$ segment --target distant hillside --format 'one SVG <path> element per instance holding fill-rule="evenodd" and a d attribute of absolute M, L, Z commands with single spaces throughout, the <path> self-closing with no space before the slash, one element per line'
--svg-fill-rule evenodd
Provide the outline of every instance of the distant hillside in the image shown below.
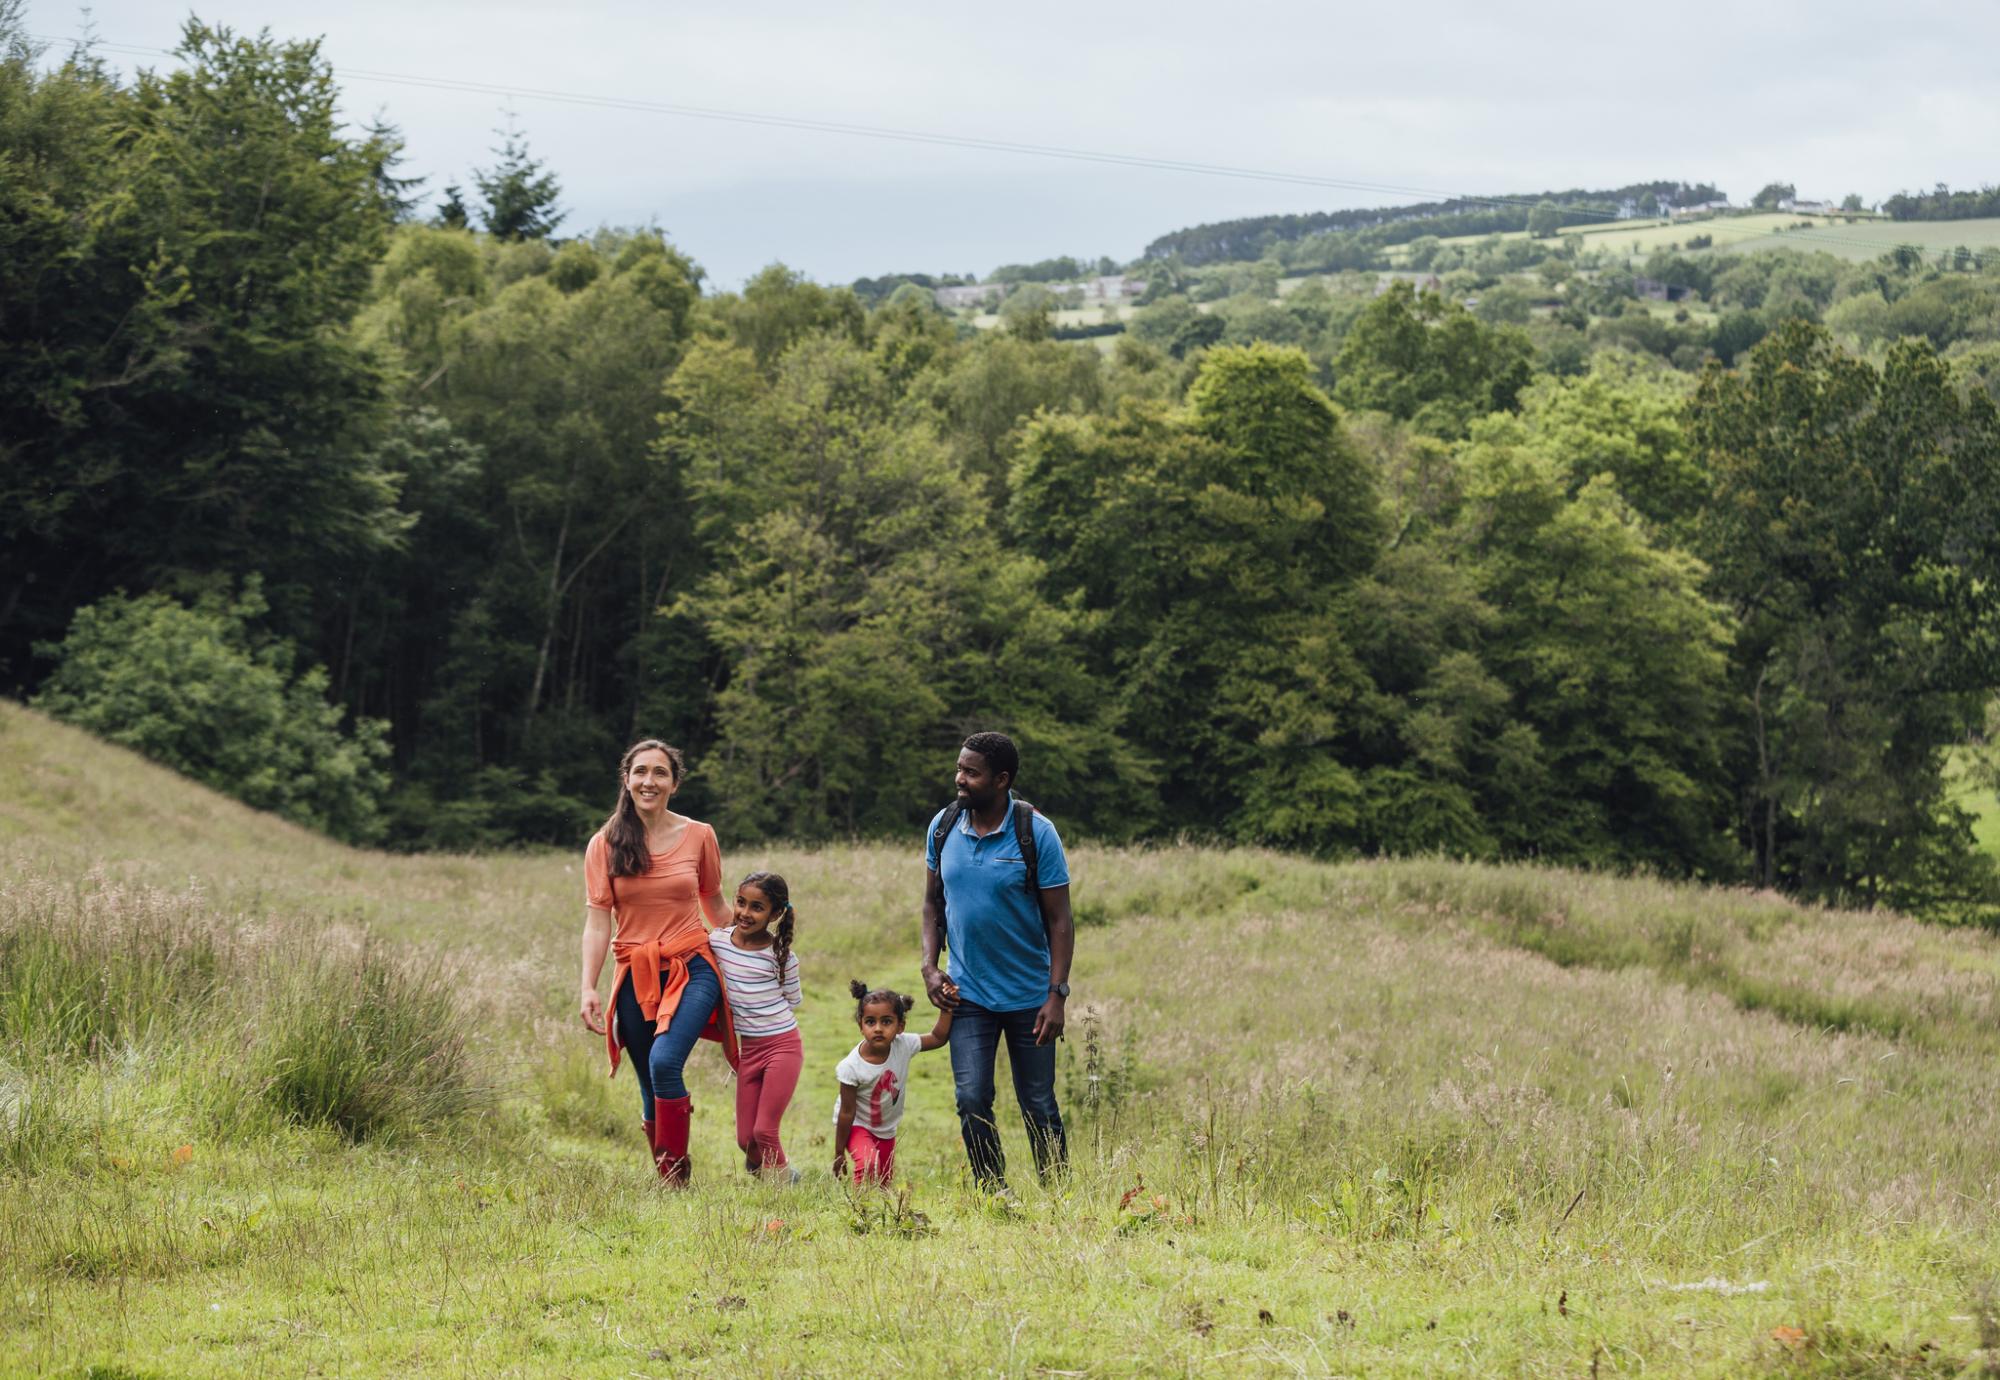
<path fill-rule="evenodd" d="M 1407 225 L 1408 234 L 1390 233 L 1382 238 L 1389 244 L 1426 235 L 1451 236 L 1525 230 L 1533 207 L 1545 200 L 1563 209 L 1561 224 L 1579 224 L 1616 216 L 1651 215 L 1667 208 L 1721 199 L 1723 195 L 1714 185 L 1660 180 L 1607 190 L 1574 189 L 1478 198 L 1463 198 L 1410 205 L 1245 218 L 1197 226 L 1158 237 L 1145 248 L 1144 258 L 1161 259 L 1177 255 L 1188 265 L 1258 258 L 1269 245 L 1331 231 Z"/>
<path fill-rule="evenodd" d="M 333 840 L 216 792 L 138 754 L 8 699 L 0 699 L 0 850 L 21 843 L 99 853 L 100 858 L 146 854 L 169 860 L 182 876 L 196 868 L 204 849 L 271 858 L 283 855 L 293 864 L 328 865 L 361 856 Z"/>

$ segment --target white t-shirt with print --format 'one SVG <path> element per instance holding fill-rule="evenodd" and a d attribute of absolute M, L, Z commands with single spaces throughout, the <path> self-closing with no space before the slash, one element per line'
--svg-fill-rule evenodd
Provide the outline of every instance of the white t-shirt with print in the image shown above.
<path fill-rule="evenodd" d="M 912 1057 L 921 1048 L 922 1036 L 905 1031 L 893 1038 L 885 1063 L 871 1064 L 862 1055 L 860 1043 L 837 1065 L 836 1076 L 838 1083 L 856 1088 L 856 1106 L 853 1124 L 885 1139 L 894 1138 L 902 1115 L 907 1081 Z M 835 1122 L 839 1121 L 839 1100 L 835 1105 Z"/>

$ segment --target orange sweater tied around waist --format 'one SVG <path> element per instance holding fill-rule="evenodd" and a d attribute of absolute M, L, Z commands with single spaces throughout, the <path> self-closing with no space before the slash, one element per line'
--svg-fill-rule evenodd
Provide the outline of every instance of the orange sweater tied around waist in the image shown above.
<path fill-rule="evenodd" d="M 689 980 L 689 960 L 699 954 L 724 982 L 710 947 L 699 898 L 720 891 L 719 851 L 712 828 L 689 820 L 675 848 L 651 855 L 648 871 L 634 877 L 612 878 L 608 845 L 601 831 L 587 846 L 585 864 L 587 905 L 612 912 L 615 922 L 612 1018 L 605 1023 L 610 1071 L 615 1077 L 622 1049 L 615 1012 L 618 988 L 629 979 L 642 1014 L 659 1030 L 671 1020 Z M 738 1060 L 738 1047 L 725 987 L 701 1037 L 719 1041 L 732 1068 Z"/>

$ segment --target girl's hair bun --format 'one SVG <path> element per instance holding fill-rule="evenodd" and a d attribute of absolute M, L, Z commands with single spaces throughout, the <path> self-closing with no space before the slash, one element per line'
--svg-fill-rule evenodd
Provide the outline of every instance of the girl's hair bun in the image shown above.
<path fill-rule="evenodd" d="M 861 980 L 852 980 L 849 989 L 856 1001 L 855 1018 L 858 1024 L 863 1021 L 868 1005 L 879 1002 L 888 1004 L 901 1023 L 915 1003 L 915 998 L 888 988 L 870 988 Z"/>

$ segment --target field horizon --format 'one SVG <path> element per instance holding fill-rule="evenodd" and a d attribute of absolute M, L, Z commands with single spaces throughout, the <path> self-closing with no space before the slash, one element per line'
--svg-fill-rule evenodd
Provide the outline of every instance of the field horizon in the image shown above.
<path fill-rule="evenodd" d="M 581 868 L 567 852 L 405 856 L 350 848 L 240 805 L 16 704 L 0 702 L 0 1127 L 0 1325 L 7 1373 L 141 1377 L 280 1373 L 544 1375 L 1167 1374 L 1956 1376 L 2000 1373 L 2000 1113 L 1991 1092 L 2000 1039 L 2000 942 L 1993 935 L 1665 880 L 1427 859 L 1325 863 L 1250 849 L 1073 847 L 1080 942 L 1060 1082 L 1075 1168 L 1062 1182 L 1036 1184 L 1007 1092 L 1001 1117 L 1018 1205 L 983 1198 L 966 1182 L 945 1054 L 917 1060 L 894 1194 L 850 1194 L 828 1174 L 832 1066 L 853 1042 L 848 978 L 914 986 L 920 842 L 724 848 L 725 878 L 768 867 L 787 874 L 801 917 L 806 1072 L 784 1130 L 805 1182 L 787 1190 L 750 1181 L 734 1151 L 726 1071 L 712 1046 L 694 1056 L 695 1187 L 659 1191 L 638 1142 L 633 1082 L 604 1079 L 603 1050 L 573 1014 Z M 299 1088 L 301 1069 L 365 1072 L 345 1102 Z M 381 1051 L 420 1050 L 421 1077 Z"/>

